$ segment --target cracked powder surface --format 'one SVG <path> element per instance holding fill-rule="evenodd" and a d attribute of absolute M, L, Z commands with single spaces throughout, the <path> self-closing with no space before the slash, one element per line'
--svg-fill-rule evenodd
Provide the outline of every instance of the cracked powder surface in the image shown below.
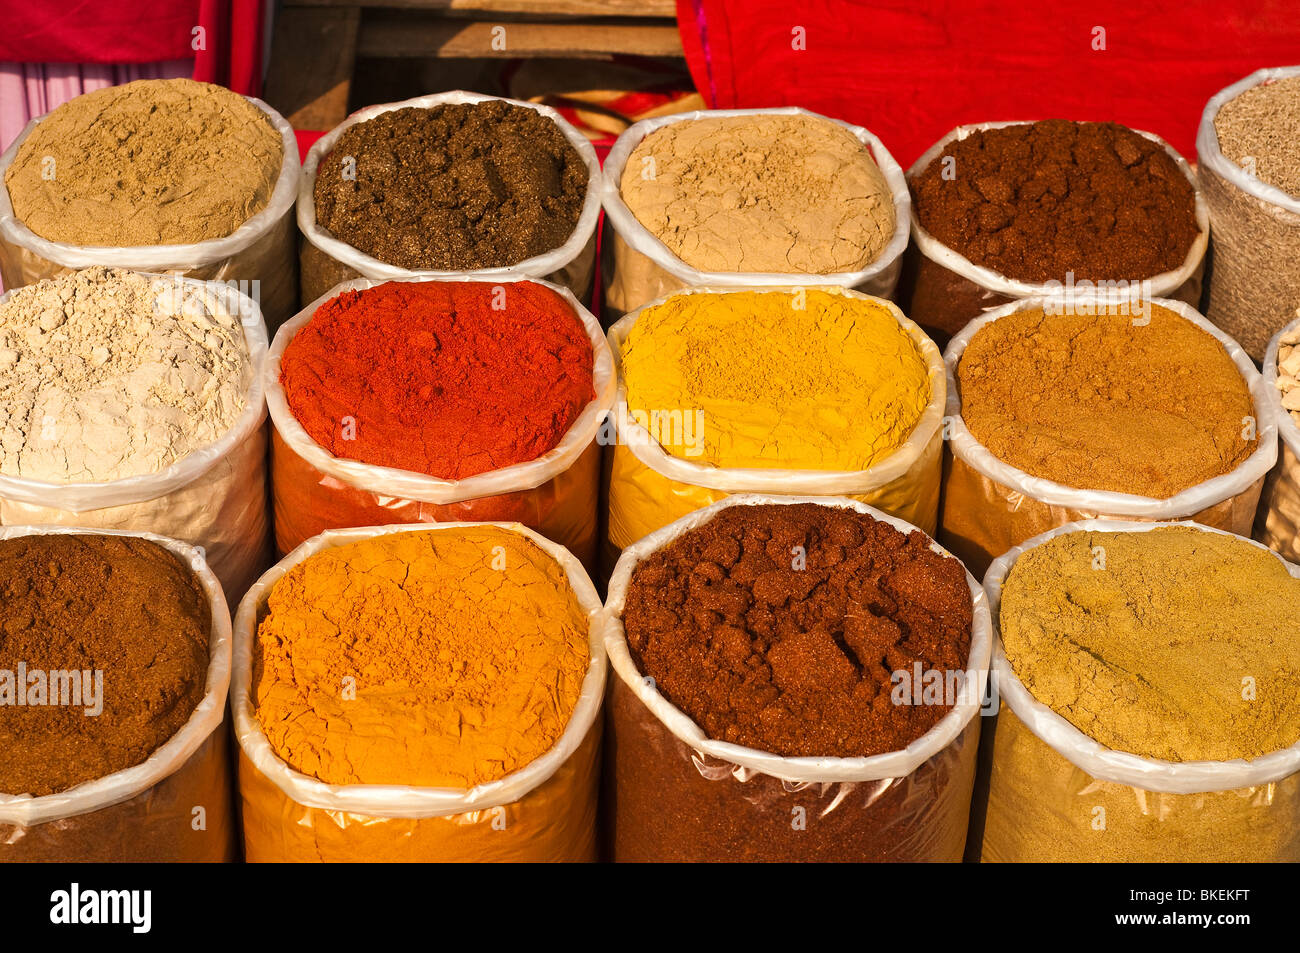
<path fill-rule="evenodd" d="M 293 568 L 273 586 L 253 650 L 252 700 L 256 715 L 275 753 L 293 769 L 331 784 L 399 784 L 463 788 L 496 780 L 524 767 L 550 749 L 563 733 L 577 703 L 589 662 L 588 621 L 559 563 L 525 537 L 500 527 L 476 527 L 391 534 L 317 552 Z"/>
<path fill-rule="evenodd" d="M 812 115 L 764 115 L 748 117 L 724 117 L 674 122 L 650 134 L 631 152 L 620 183 L 622 198 L 636 218 L 686 264 L 707 272 L 827 274 L 860 270 L 876 259 L 894 234 L 896 215 L 889 187 L 866 147 L 844 127 Z"/>
<path fill-rule="evenodd" d="M 131 272 L 96 267 L 17 289 L 0 308 L 0 474 L 51 483 L 96 483 L 155 473 L 221 438 L 241 416 L 254 370 L 239 317 L 211 289 L 166 278 L 151 278 Z"/>
<path fill-rule="evenodd" d="M 1012 669 L 1033 696 L 1087 735 L 1110 749 L 1170 761 L 1252 759 L 1300 741 L 1300 584 L 1275 555 L 1242 539 L 1186 527 L 1167 527 L 1144 532 L 1078 532 L 1061 535 L 1020 555 L 1004 584 L 1000 610 L 1001 637 Z"/>

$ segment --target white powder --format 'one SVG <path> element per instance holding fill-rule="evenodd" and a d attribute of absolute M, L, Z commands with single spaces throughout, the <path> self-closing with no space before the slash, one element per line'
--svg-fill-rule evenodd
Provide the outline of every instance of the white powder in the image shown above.
<path fill-rule="evenodd" d="M 243 412 L 253 368 L 237 310 L 211 290 L 198 285 L 98 267 L 17 289 L 0 308 L 0 473 L 50 483 L 96 483 L 158 472 L 228 432 Z"/>

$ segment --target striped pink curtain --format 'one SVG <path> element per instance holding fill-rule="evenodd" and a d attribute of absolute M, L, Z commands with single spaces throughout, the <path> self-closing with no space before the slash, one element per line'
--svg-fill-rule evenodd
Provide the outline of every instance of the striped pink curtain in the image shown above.
<path fill-rule="evenodd" d="M 83 93 L 140 79 L 189 77 L 194 71 L 194 62 L 191 58 L 153 63 L 125 65 L 58 63 L 0 63 L 0 152 L 8 146 L 30 120 Z"/>

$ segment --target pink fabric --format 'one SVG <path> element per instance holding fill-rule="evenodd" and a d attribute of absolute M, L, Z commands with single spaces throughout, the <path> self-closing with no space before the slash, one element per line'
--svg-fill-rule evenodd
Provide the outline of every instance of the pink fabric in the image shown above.
<path fill-rule="evenodd" d="M 7 147 L 31 119 L 44 114 L 82 93 L 139 79 L 190 77 L 194 67 L 193 59 L 180 59 L 155 63 L 126 65 L 76 64 L 0 63 L 0 151 Z"/>

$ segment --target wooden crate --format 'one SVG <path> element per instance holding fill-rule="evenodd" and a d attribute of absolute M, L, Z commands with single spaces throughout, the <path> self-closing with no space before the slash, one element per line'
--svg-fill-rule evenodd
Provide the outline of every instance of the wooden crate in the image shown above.
<path fill-rule="evenodd" d="M 482 58 L 546 57 L 555 58 L 608 58 L 621 53 L 664 58 L 683 56 L 672 0 L 379 0 L 286 0 L 275 21 L 265 98 L 300 129 L 328 129 L 345 118 L 356 58 L 418 58 L 441 57 Z"/>

